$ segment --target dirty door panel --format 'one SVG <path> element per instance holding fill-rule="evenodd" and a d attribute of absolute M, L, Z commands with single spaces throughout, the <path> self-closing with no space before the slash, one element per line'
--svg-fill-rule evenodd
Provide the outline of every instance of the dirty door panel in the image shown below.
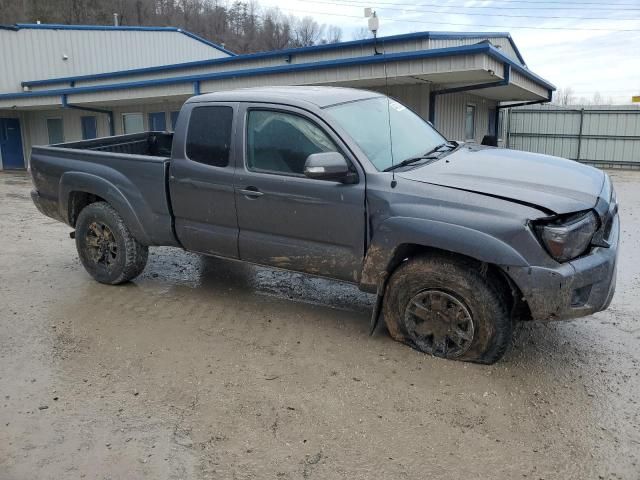
<path fill-rule="evenodd" d="M 317 123 L 305 117 L 294 109 L 248 109 L 244 117 L 244 168 L 239 165 L 236 177 L 236 201 L 238 214 L 240 258 L 244 260 L 351 281 L 358 281 L 364 252 L 364 182 L 349 184 L 305 178 L 302 172 L 307 155 L 323 151 L 344 151 L 338 139 L 331 135 Z"/>
<path fill-rule="evenodd" d="M 176 233 L 179 241 L 186 249 L 202 253 L 238 258 L 237 240 L 238 230 L 233 185 L 235 167 L 234 152 L 232 146 L 235 104 L 194 105 L 189 115 L 184 116 L 189 119 L 189 123 L 176 130 L 176 135 L 186 135 L 186 138 L 174 138 L 174 145 L 185 145 L 184 151 L 173 151 L 170 176 L 170 186 Z"/>

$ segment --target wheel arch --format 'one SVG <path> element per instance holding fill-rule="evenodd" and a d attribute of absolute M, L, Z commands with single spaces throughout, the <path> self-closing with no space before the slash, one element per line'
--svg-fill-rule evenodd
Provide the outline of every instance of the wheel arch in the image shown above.
<path fill-rule="evenodd" d="M 67 172 L 61 176 L 59 187 L 60 214 L 70 226 L 74 227 L 81 210 L 90 204 L 99 201 L 104 201 L 113 207 L 122 217 L 130 231 L 139 242 L 145 245 L 150 245 L 150 239 L 134 209 L 121 190 L 108 180 L 95 175 L 81 172 Z"/>
<path fill-rule="evenodd" d="M 379 295 L 384 291 L 387 280 L 401 264 L 411 258 L 424 255 L 437 255 L 465 260 L 490 278 L 505 292 L 513 317 L 530 320 L 531 314 L 521 291 L 501 265 L 528 266 L 526 260 L 509 245 L 496 238 L 484 233 L 464 227 L 425 220 L 409 219 L 390 219 L 383 224 L 374 237 L 365 258 L 360 284 L 361 289 L 373 293 L 377 291 Z"/>

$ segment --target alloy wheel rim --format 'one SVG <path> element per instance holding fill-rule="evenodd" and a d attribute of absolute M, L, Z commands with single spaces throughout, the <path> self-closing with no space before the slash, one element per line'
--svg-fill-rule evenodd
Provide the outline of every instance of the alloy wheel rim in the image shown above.
<path fill-rule="evenodd" d="M 86 236 L 86 243 L 90 258 L 92 262 L 98 265 L 102 265 L 108 268 L 114 264 L 117 258 L 118 252 L 117 242 L 113 233 L 109 227 L 103 223 L 99 222 L 92 222 L 89 226 Z"/>
<path fill-rule="evenodd" d="M 404 320 L 406 329 L 412 340 L 422 351 L 436 356 L 450 358 L 459 356 L 465 353 L 470 347 L 474 337 L 474 323 L 470 311 L 462 301 L 450 293 L 435 289 L 420 291 L 409 302 L 405 310 Z"/>

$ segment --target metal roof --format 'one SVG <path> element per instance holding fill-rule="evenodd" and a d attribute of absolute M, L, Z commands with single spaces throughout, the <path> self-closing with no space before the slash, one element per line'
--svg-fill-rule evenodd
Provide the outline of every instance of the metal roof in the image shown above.
<path fill-rule="evenodd" d="M 0 25 L 0 29 L 17 31 L 22 30 L 59 30 L 98 31 L 139 31 L 162 32 L 178 32 L 207 45 L 223 52 L 231 56 L 238 55 L 219 45 L 209 41 L 195 34 L 177 27 L 134 26 L 85 25 L 48 24 L 40 24 L 18 23 L 14 25 Z"/>
<path fill-rule="evenodd" d="M 185 83 L 192 83 L 209 80 L 255 76 L 276 73 L 286 73 L 307 71 L 345 66 L 376 64 L 395 61 L 403 61 L 452 56 L 475 54 L 485 54 L 505 64 L 510 65 L 513 70 L 538 83 L 548 90 L 555 90 L 555 86 L 532 72 L 500 51 L 491 44 L 482 42 L 477 44 L 445 48 L 377 55 L 370 55 L 358 57 L 296 64 L 292 64 L 191 75 L 127 82 L 64 88 L 15 93 L 0 94 L 0 100 L 33 97 L 39 97 L 118 90 Z"/>
<path fill-rule="evenodd" d="M 225 63 L 249 60 L 255 60 L 273 57 L 285 57 L 298 54 L 340 49 L 356 46 L 374 45 L 377 41 L 383 49 L 385 43 L 400 42 L 410 40 L 449 39 L 463 39 L 474 38 L 485 39 L 489 37 L 502 37 L 507 39 L 511 45 L 522 66 L 527 66 L 510 34 L 505 32 L 417 32 L 376 38 L 372 38 L 304 47 L 237 55 L 231 57 L 196 61 L 149 67 L 95 74 L 22 81 L 22 87 L 30 87 L 111 78 L 115 78 L 133 75 L 168 71 L 218 65 Z M 174 28 L 172 27 L 127 27 L 131 28 Z M 105 27 L 109 28 L 119 28 L 117 27 Z"/>

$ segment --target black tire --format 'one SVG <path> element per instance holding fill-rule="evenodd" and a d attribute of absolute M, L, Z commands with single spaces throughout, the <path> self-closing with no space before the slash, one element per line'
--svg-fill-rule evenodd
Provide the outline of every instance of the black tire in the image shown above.
<path fill-rule="evenodd" d="M 80 212 L 76 224 L 75 238 L 76 246 L 81 262 L 88 273 L 96 280 L 101 283 L 115 285 L 129 281 L 139 275 L 145 268 L 148 257 L 148 247 L 141 244 L 136 240 L 117 211 L 106 202 L 97 202 L 89 205 Z"/>
<path fill-rule="evenodd" d="M 500 283 L 477 263 L 452 255 L 434 254 L 409 259 L 399 266 L 392 275 L 387 286 L 383 309 L 385 321 L 390 334 L 395 340 L 405 343 L 422 352 L 444 358 L 488 364 L 495 363 L 503 356 L 511 342 L 512 326 L 506 294 L 500 287 Z"/>

